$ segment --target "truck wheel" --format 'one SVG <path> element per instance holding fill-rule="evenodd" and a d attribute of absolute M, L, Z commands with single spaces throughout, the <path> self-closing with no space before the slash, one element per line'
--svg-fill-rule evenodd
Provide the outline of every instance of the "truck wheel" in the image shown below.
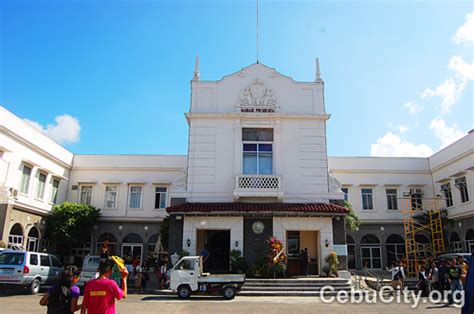
<path fill-rule="evenodd" d="M 227 300 L 231 300 L 235 298 L 236 293 L 236 289 L 234 287 L 230 286 L 226 286 L 223 291 L 223 297 Z"/>
<path fill-rule="evenodd" d="M 30 293 L 34 295 L 35 294 L 39 293 L 41 285 L 40 280 L 36 279 L 34 279 L 30 285 L 29 287 Z"/>
<path fill-rule="evenodd" d="M 185 299 L 189 298 L 191 294 L 191 290 L 189 286 L 185 285 L 183 285 L 178 288 L 178 294 L 179 298 L 184 299 Z"/>

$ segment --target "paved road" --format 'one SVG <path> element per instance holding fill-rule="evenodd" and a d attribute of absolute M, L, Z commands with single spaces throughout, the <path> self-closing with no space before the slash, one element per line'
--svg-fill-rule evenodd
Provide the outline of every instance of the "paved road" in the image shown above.
<path fill-rule="evenodd" d="M 231 301 L 225 301 L 219 297 L 205 297 L 195 296 L 188 300 L 183 301 L 174 296 L 139 295 L 131 294 L 128 298 L 117 303 L 117 313 L 207 313 L 281 313 L 313 313 L 317 312 L 332 313 L 398 313 L 441 313 L 445 314 L 454 313 L 460 313 L 459 309 L 437 304 L 420 304 L 417 309 L 412 309 L 408 304 L 369 304 L 365 303 L 359 304 L 323 304 L 320 298 L 312 297 L 238 297 Z M 46 309 L 39 306 L 40 295 L 33 296 L 25 294 L 21 295 L 0 295 L 0 313 L 46 313 Z"/>

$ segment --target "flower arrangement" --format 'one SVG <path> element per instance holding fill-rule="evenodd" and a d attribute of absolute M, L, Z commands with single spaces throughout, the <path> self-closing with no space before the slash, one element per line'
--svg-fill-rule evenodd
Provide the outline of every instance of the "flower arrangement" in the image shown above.
<path fill-rule="evenodd" d="M 275 237 L 273 237 L 268 240 L 269 250 L 268 261 L 269 265 L 273 270 L 274 276 L 279 275 L 284 275 L 286 268 L 287 257 L 284 251 L 284 247 L 282 242 Z"/>

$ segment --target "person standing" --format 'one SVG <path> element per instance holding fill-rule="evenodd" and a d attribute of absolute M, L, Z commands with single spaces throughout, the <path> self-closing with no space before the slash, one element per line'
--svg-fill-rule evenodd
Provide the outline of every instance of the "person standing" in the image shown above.
<path fill-rule="evenodd" d="M 401 281 L 402 275 L 399 267 L 396 261 L 393 261 L 390 269 L 387 266 L 387 270 L 391 272 L 391 279 L 392 277 L 391 285 L 394 290 L 397 290 L 397 288 L 401 289 L 402 285 Z"/>
<path fill-rule="evenodd" d="M 115 281 L 108 278 L 112 275 L 113 262 L 107 259 L 100 262 L 98 270 L 99 272 L 99 278 L 88 282 L 85 287 L 84 296 L 81 312 L 81 314 L 112 314 L 116 313 L 115 306 L 115 300 L 119 300 L 127 297 L 127 278 L 128 272 L 125 267 L 122 273 L 122 284 L 123 290 L 119 287 Z"/>
<path fill-rule="evenodd" d="M 74 284 L 79 280 L 80 272 L 75 266 L 67 266 L 60 275 L 59 283 L 50 288 L 40 301 L 39 304 L 43 306 L 47 306 L 47 314 L 69 314 L 81 309 L 81 305 L 78 305 L 78 301 L 80 296 L 80 289 Z"/>
<path fill-rule="evenodd" d="M 450 303 L 452 303 L 454 294 L 459 291 L 460 293 L 463 289 L 463 286 L 461 280 L 461 278 L 463 274 L 463 272 L 461 268 L 458 264 L 456 259 L 453 259 L 449 268 L 449 281 L 451 290 Z"/>
<path fill-rule="evenodd" d="M 308 274 L 309 257 L 308 249 L 306 248 L 304 249 L 303 258 L 303 263 L 304 263 L 303 267 L 304 271 L 304 275 L 307 276 Z"/>
<path fill-rule="evenodd" d="M 433 262 L 431 268 L 430 275 L 429 273 L 429 278 L 431 282 L 431 289 L 440 291 L 439 284 L 439 270 L 437 265 L 436 262 Z"/>
<path fill-rule="evenodd" d="M 142 288 L 143 276 L 143 270 L 141 266 L 139 264 L 135 269 L 135 273 L 134 277 L 135 281 L 135 293 L 139 293 L 143 292 Z"/>

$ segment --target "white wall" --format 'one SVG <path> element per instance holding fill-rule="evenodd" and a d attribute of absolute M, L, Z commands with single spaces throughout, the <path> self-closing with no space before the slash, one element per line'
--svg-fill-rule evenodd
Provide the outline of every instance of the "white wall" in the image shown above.
<path fill-rule="evenodd" d="M 167 215 L 164 209 L 155 209 L 155 187 L 167 187 L 168 191 L 167 198 L 167 206 L 172 196 L 181 197 L 186 195 L 185 191 L 176 187 L 174 183 L 178 179 L 184 176 L 184 171 L 186 167 L 186 156 L 168 155 L 75 155 L 74 165 L 71 171 L 68 188 L 68 201 L 78 202 L 81 185 L 93 185 L 92 205 L 101 209 L 103 218 L 114 218 L 161 219 Z M 142 186 L 142 205 L 140 209 L 129 209 L 129 185 L 137 185 Z M 105 209 L 105 190 L 107 185 L 118 186 L 118 200 L 116 209 Z M 72 190 L 73 185 L 78 186 L 78 190 Z"/>
<path fill-rule="evenodd" d="M 450 182 L 453 200 L 453 206 L 448 208 L 448 216 L 451 218 L 460 218 L 474 215 L 473 207 L 474 189 L 474 132 L 471 133 L 440 151 L 429 158 L 433 178 L 435 193 L 441 194 L 440 189 L 441 185 Z M 459 189 L 455 187 L 455 179 L 460 177 L 466 177 L 468 187 L 469 201 L 462 203 Z"/>
<path fill-rule="evenodd" d="M 239 250 L 243 252 L 244 239 L 243 232 L 243 217 L 218 217 L 196 216 L 193 217 L 189 216 L 184 216 L 183 235 L 183 240 L 182 247 L 188 251 L 192 255 L 200 254 L 200 252 L 196 252 L 197 230 L 230 230 L 230 250 Z M 187 246 L 187 239 L 191 240 L 190 247 Z M 235 247 L 236 240 L 240 246 Z"/>
<path fill-rule="evenodd" d="M 432 181 L 427 158 L 391 158 L 369 157 L 329 157 L 329 168 L 345 188 L 349 189 L 349 201 L 354 209 L 359 215 L 362 221 L 367 222 L 387 221 L 394 222 L 401 222 L 403 219 L 401 211 L 403 203 L 398 199 L 398 210 L 388 210 L 386 193 L 386 189 L 397 189 L 398 197 L 403 197 L 403 193 L 408 191 L 412 188 L 421 188 L 425 198 L 433 198 L 433 192 Z M 374 210 L 362 210 L 361 188 L 372 188 L 374 193 L 373 196 Z"/>
<path fill-rule="evenodd" d="M 5 189 L 19 189 L 21 176 L 24 164 L 31 166 L 32 170 L 28 194 L 23 194 L 19 193 L 17 199 L 13 201 L 16 205 L 25 207 L 42 212 L 46 212 L 50 211 L 52 206 L 51 199 L 52 180 L 55 178 L 60 180 L 60 184 L 59 193 L 57 201 L 59 203 L 65 200 L 66 193 L 67 179 L 73 158 L 73 154 L 33 127 L 22 119 L 16 116 L 4 108 L 0 106 L 0 149 L 3 153 L 0 159 L 0 184 Z M 38 199 L 35 197 L 38 178 L 40 171 L 47 175 L 45 190 L 43 199 Z"/>
<path fill-rule="evenodd" d="M 273 174 L 282 177 L 285 202 L 320 202 L 325 203 L 329 202 L 325 121 L 330 117 L 325 114 L 323 103 L 323 83 L 299 83 L 278 73 L 262 64 L 255 64 L 215 82 L 203 81 L 192 81 L 191 109 L 187 116 L 190 125 L 188 183 L 191 202 L 233 202 L 233 193 L 236 175 L 242 175 L 242 128 L 274 128 L 273 154 Z M 260 80 L 266 88 L 272 90 L 277 103 L 276 113 L 256 113 L 240 112 L 239 99 L 242 91 L 252 85 L 256 78 Z"/>

